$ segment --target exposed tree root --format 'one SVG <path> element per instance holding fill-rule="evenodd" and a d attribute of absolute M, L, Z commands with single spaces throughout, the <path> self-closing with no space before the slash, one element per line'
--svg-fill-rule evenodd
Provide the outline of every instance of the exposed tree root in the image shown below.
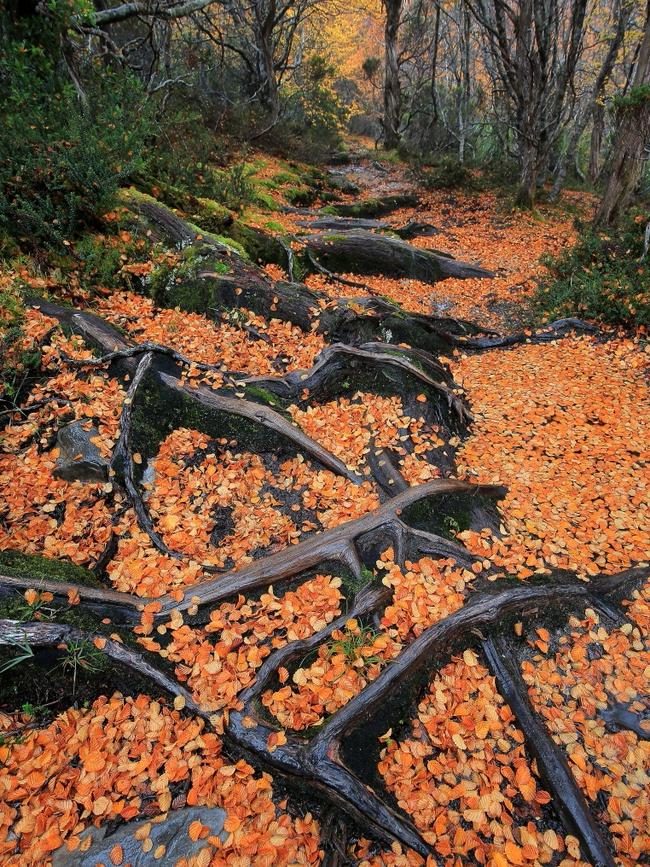
<path fill-rule="evenodd" d="M 425 484 L 409 488 L 362 517 L 309 537 L 302 542 L 261 558 L 240 569 L 230 570 L 213 579 L 192 586 L 192 598 L 179 602 L 170 595 L 160 596 L 161 609 L 155 620 L 164 620 L 174 608 L 183 611 L 194 606 L 216 605 L 231 597 L 297 577 L 320 564 L 337 562 L 358 580 L 362 580 L 364 565 L 371 566 L 380 552 L 390 544 L 394 545 L 397 557 L 402 561 L 407 557 L 429 554 L 441 557 L 453 557 L 468 567 L 476 559 L 458 544 L 435 534 L 412 528 L 399 517 L 409 507 L 432 498 L 461 494 L 466 497 L 470 509 L 474 499 L 498 497 L 504 490 L 493 486 L 479 486 L 452 479 L 439 479 Z M 77 589 L 82 601 L 96 604 L 104 601 L 111 606 L 115 619 L 132 622 L 143 603 L 141 598 L 128 594 L 52 581 L 38 585 L 64 599 L 70 589 Z M 33 586 L 33 579 L 0 576 L 0 590 L 26 589 Z"/>
<path fill-rule="evenodd" d="M 392 453 L 371 441 L 366 465 L 384 500 L 377 509 L 227 572 L 205 563 L 202 569 L 223 574 L 192 586 L 187 599 L 165 594 L 152 621 L 161 626 L 178 610 L 199 621 L 214 607 L 238 594 L 251 595 L 268 586 L 301 581 L 315 569 L 334 567 L 354 589 L 349 609 L 309 638 L 290 642 L 265 658 L 252 685 L 240 693 L 238 706 L 224 717 L 224 737 L 263 768 L 278 772 L 325 801 L 332 833 L 323 837 L 329 865 L 344 863 L 348 818 L 385 842 L 398 841 L 424 856 L 436 856 L 425 836 L 389 799 L 375 771 L 381 733 L 407 715 L 441 657 L 480 638 L 500 692 L 513 710 L 562 821 L 579 836 L 585 858 L 598 865 L 614 864 L 607 844 L 561 753 L 531 706 L 518 669 L 500 635 L 507 618 L 543 611 L 559 612 L 592 604 L 610 616 L 622 617 L 615 600 L 650 575 L 647 566 L 585 582 L 565 573 L 529 583 L 502 581 L 472 593 L 464 606 L 427 628 L 381 669 L 375 680 L 310 733 L 287 732 L 285 744 L 272 737 L 280 727 L 261 703 L 264 692 L 275 685 L 279 668 L 295 668 L 306 655 L 317 652 L 349 618 L 377 622 L 392 592 L 370 574 L 379 556 L 390 546 L 400 567 L 424 555 L 453 560 L 459 568 L 470 569 L 478 558 L 457 542 L 442 536 L 445 515 L 462 511 L 472 529 L 499 528 L 495 504 L 504 489 L 443 478 L 410 488 Z M 79 367 L 108 366 L 112 374 L 130 379 L 112 464 L 142 527 L 158 550 L 177 560 L 187 555 L 169 548 L 155 526 L 140 491 L 134 452 L 151 460 L 169 430 L 188 424 L 214 436 L 256 439 L 257 451 L 286 448 L 309 457 L 355 484 L 365 479 L 267 404 L 233 394 L 232 387 L 253 393 L 255 388 L 304 405 L 353 387 L 343 382 L 387 384 L 395 391 L 425 390 L 445 427 L 463 432 L 472 415 L 446 368 L 429 353 L 452 347 L 478 351 L 555 339 L 574 330 L 590 330 L 581 320 L 560 320 L 538 334 L 490 335 L 463 321 L 406 313 L 383 299 L 341 299 L 333 304 L 300 284 L 275 282 L 215 237 L 203 233 L 151 199 L 131 193 L 130 204 L 158 231 L 182 248 L 191 245 L 200 255 L 198 308 L 213 312 L 237 306 L 279 316 L 308 330 L 317 322 L 321 334 L 344 341 L 327 347 L 311 369 L 276 377 L 247 377 L 194 361 L 171 348 L 147 342 L 136 346 L 100 318 L 39 300 L 35 305 L 77 333 L 103 354 L 100 358 L 65 363 Z M 433 281 L 447 275 L 488 277 L 488 272 L 389 238 L 354 229 L 338 236 L 311 235 L 305 241 L 319 268 L 372 269 Z M 61 623 L 0 621 L 0 646 L 26 641 L 37 647 L 89 640 L 110 658 L 151 680 L 159 689 L 183 699 L 185 708 L 213 725 L 215 719 L 177 680 L 152 666 L 147 657 L 114 640 Z M 71 590 L 78 593 L 82 606 L 104 617 L 131 624 L 139 620 L 144 600 L 130 593 L 47 580 L 37 583 L 63 601 Z M 229 388 L 190 387 L 180 378 L 187 368 L 222 373 Z M 0 594 L 16 593 L 34 586 L 33 578 L 0 576 Z M 643 731 L 631 711 L 616 709 L 610 715 L 611 725 L 633 724 Z M 103 571 L 114 552 L 117 538 L 112 535 L 97 566 Z M 293 270 L 293 252 L 284 246 L 290 275 Z M 175 304 L 173 279 L 164 300 Z M 406 341 L 413 349 L 394 345 Z"/>
<path fill-rule="evenodd" d="M 434 284 L 448 277 L 461 278 L 492 278 L 495 274 L 477 266 L 458 261 L 445 254 L 415 247 L 402 240 L 362 230 L 353 230 L 337 234 L 312 234 L 304 238 L 307 249 L 320 264 L 331 270 L 364 274 L 380 274 L 386 276 L 408 277 Z"/>
<path fill-rule="evenodd" d="M 450 318 L 405 314 L 397 305 L 371 298 L 368 302 L 342 299 L 329 312 L 321 309 L 330 302 L 326 296 L 301 284 L 272 280 L 265 272 L 248 262 L 214 236 L 202 232 L 150 197 L 129 193 L 126 201 L 170 242 L 184 249 L 189 245 L 197 252 L 200 261 L 192 278 L 185 273 L 177 283 L 173 271 L 164 287 L 155 293 L 155 300 L 162 306 L 176 306 L 213 315 L 223 309 L 245 308 L 266 317 L 270 314 L 309 331 L 320 316 L 318 330 L 333 340 L 357 343 L 384 337 L 387 330 L 393 331 L 396 343 L 402 340 L 401 333 L 411 333 L 410 345 L 437 351 L 449 343 L 448 335 L 482 333 L 476 326 Z M 466 276 L 491 276 L 488 272 L 468 266 L 442 255 L 437 256 L 394 239 L 379 237 L 389 246 L 397 244 L 392 256 L 403 264 L 402 276 L 412 275 L 414 261 L 427 268 L 431 275 L 443 268 L 447 277 L 461 269 Z M 332 278 L 359 288 L 365 287 L 331 273 Z M 319 257 L 309 237 L 307 249 Z M 338 328 L 345 325 L 345 338 Z M 319 262 L 319 266 L 326 266 L 328 262 Z M 229 272 L 222 273 L 225 265 Z M 367 233 L 371 239 L 378 237 Z"/>
<path fill-rule="evenodd" d="M 486 350 L 496 348 L 505 348 L 524 343 L 546 343 L 574 333 L 595 334 L 599 330 L 594 326 L 577 318 L 564 318 L 550 323 L 538 332 L 518 332 L 510 335 L 500 336 L 472 337 L 463 339 L 463 345 L 465 349 Z"/>
<path fill-rule="evenodd" d="M 473 420 L 466 403 L 453 389 L 449 372 L 428 353 L 395 347 L 389 344 L 367 343 L 357 347 L 341 344 L 334 344 L 321 352 L 314 367 L 307 371 L 300 371 L 288 374 L 281 378 L 271 378 L 259 377 L 247 378 L 244 382 L 262 385 L 267 389 L 287 399 L 296 399 L 305 388 L 313 396 L 327 393 L 332 383 L 339 383 L 352 370 L 359 368 L 383 372 L 392 368 L 421 384 L 430 387 L 442 396 L 448 408 L 462 424 Z"/>
<path fill-rule="evenodd" d="M 434 854 L 412 823 L 386 805 L 378 794 L 348 766 L 352 755 L 345 743 L 357 731 L 363 764 L 368 764 L 368 750 L 389 724 L 386 717 L 387 707 L 399 716 L 402 705 L 394 698 L 406 689 L 411 698 L 417 691 L 417 685 L 435 657 L 444 654 L 474 631 L 495 630 L 506 615 L 521 616 L 531 611 L 560 609 L 589 603 L 589 588 L 582 582 L 566 579 L 539 585 L 522 585 L 475 596 L 464 607 L 427 629 L 379 674 L 377 678 L 340 710 L 334 713 L 310 741 L 296 735 L 289 738 L 287 744 L 270 750 L 267 739 L 274 729 L 260 714 L 260 697 L 271 683 L 279 666 L 286 667 L 292 658 L 291 645 L 275 653 L 265 661 L 254 684 L 240 696 L 245 708 L 230 714 L 227 731 L 243 748 L 289 776 L 311 774 L 310 784 L 367 826 L 380 838 L 394 837 L 423 855 Z M 604 576 L 592 580 L 591 593 L 608 595 L 649 576 L 650 569 L 631 569 L 616 576 Z M 597 836 L 588 836 L 589 823 L 575 816 L 571 828 L 577 824 L 585 854 L 590 857 L 599 852 L 603 860 L 594 863 L 611 864 L 604 843 L 599 849 Z M 313 635 L 309 647 L 301 648 L 301 653 L 314 647 L 317 637 Z M 251 728 L 251 718 L 258 723 Z"/>
<path fill-rule="evenodd" d="M 88 632 L 66 624 L 38 621 L 23 622 L 12 620 L 0 620 L 0 645 L 9 646 L 26 642 L 32 647 L 54 647 L 74 642 L 88 642 L 95 645 L 106 656 L 149 679 L 165 692 L 174 695 L 183 696 L 187 710 L 208 721 L 211 714 L 195 702 L 190 692 L 178 682 L 147 662 L 143 655 L 131 649 L 122 643 L 97 633 Z"/>
<path fill-rule="evenodd" d="M 513 711 L 524 734 L 529 751 L 536 760 L 538 770 L 546 787 L 554 796 L 553 803 L 568 831 L 577 834 L 591 863 L 600 867 L 614 867 L 615 862 L 598 828 L 585 799 L 571 772 L 564 750 L 556 745 L 537 713 L 533 710 L 518 665 L 513 663 L 513 650 L 502 637 L 488 637 L 483 646 L 490 668 L 496 679 L 498 690 Z"/>
<path fill-rule="evenodd" d="M 287 668 L 326 641 L 334 629 L 341 628 L 349 617 L 363 619 L 386 604 L 391 593 L 381 585 L 369 584 L 357 595 L 351 610 L 311 637 L 291 643 L 271 654 L 260 668 L 255 683 L 241 694 L 242 709 L 230 712 L 225 729 L 226 736 L 262 764 L 317 792 L 383 840 L 396 839 L 425 856 L 433 852 L 409 819 L 386 804 L 379 793 L 360 778 L 349 763 L 351 756 L 346 742 L 362 727 L 366 751 L 371 750 L 377 734 L 387 725 L 386 708 L 401 714 L 401 704 L 392 700 L 406 688 L 412 695 L 436 656 L 444 653 L 471 633 L 497 629 L 506 616 L 587 604 L 591 595 L 610 595 L 631 587 L 650 573 L 648 568 L 628 570 L 616 576 L 601 576 L 588 584 L 567 578 L 538 585 L 521 585 L 474 596 L 465 606 L 427 629 L 378 675 L 376 680 L 328 719 L 313 738 L 290 734 L 286 744 L 270 746 L 269 736 L 277 730 L 261 710 L 260 697 L 273 681 L 280 666 Z M 611 857 L 574 783 L 538 718 L 526 703 L 525 689 L 516 683 L 517 673 L 503 662 L 503 649 L 488 637 L 484 646 L 498 679 L 498 687 L 515 712 L 540 769 L 560 800 L 558 810 L 571 829 L 576 827 L 586 855 L 596 864 L 612 865 Z M 210 713 L 198 705 L 179 683 L 149 665 L 143 657 L 118 642 L 61 624 L 0 622 L 0 643 L 9 644 L 26 640 L 31 644 L 55 646 L 65 641 L 94 640 L 108 656 L 147 677 L 168 693 L 184 697 L 186 709 L 210 721 Z"/>
<path fill-rule="evenodd" d="M 403 193 L 362 200 L 351 203 L 343 203 L 330 205 L 328 209 L 331 214 L 344 217 L 373 218 L 386 215 L 394 211 L 405 208 L 416 207 L 419 203 L 419 196 L 408 193 Z"/>

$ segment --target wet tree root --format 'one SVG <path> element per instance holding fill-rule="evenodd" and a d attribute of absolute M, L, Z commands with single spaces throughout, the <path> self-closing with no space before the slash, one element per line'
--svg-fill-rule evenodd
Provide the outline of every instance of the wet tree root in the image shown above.
<path fill-rule="evenodd" d="M 477 266 L 458 261 L 446 255 L 413 246 L 402 240 L 362 230 L 352 230 L 337 234 L 312 234 L 303 238 L 307 249 L 317 262 L 330 270 L 363 274 L 379 274 L 385 276 L 407 277 L 434 284 L 449 277 L 462 279 L 477 278 L 494 278 L 493 273 Z"/>
<path fill-rule="evenodd" d="M 464 348 L 472 350 L 486 350 L 498 348 L 506 348 L 525 343 L 539 344 L 553 341 L 571 334 L 598 334 L 598 328 L 578 318 L 564 318 L 550 323 L 537 332 L 518 332 L 510 335 L 500 336 L 470 337 L 463 340 Z"/>
<path fill-rule="evenodd" d="M 261 666 L 254 683 L 241 693 L 237 707 L 224 716 L 224 736 L 263 769 L 279 772 L 385 842 L 399 841 L 424 856 L 436 856 L 431 846 L 409 818 L 393 804 L 375 773 L 380 734 L 407 714 L 436 665 L 456 647 L 481 642 L 503 697 L 511 706 L 563 820 L 579 837 L 585 858 L 608 867 L 613 863 L 608 846 L 565 762 L 529 701 L 518 670 L 508 659 L 501 633 L 509 617 L 592 605 L 617 614 L 616 598 L 650 576 L 647 566 L 583 582 L 573 575 L 558 574 L 543 582 L 499 583 L 473 593 L 464 606 L 426 629 L 381 670 L 375 680 L 312 732 L 286 732 L 286 743 L 274 744 L 279 725 L 263 707 L 262 695 L 277 682 L 279 668 L 290 668 L 331 640 L 332 630 L 343 629 L 348 618 L 377 621 L 392 592 L 368 574 L 389 545 L 401 567 L 423 555 L 453 560 L 460 568 L 469 569 L 478 559 L 458 543 L 431 532 L 449 502 L 461 500 L 465 512 L 484 521 L 483 501 L 497 499 L 504 490 L 445 478 L 409 488 L 390 452 L 371 445 L 366 466 L 386 499 L 378 508 L 355 520 L 311 536 L 291 547 L 192 586 L 190 600 L 163 595 L 153 623 L 163 625 L 177 610 L 200 622 L 214 606 L 238 594 L 251 595 L 271 584 L 304 580 L 314 569 L 331 567 L 351 577 L 356 593 L 348 610 L 319 632 L 273 651 Z M 336 392 L 351 374 L 378 376 L 430 392 L 447 431 L 454 423 L 463 431 L 472 416 L 446 368 L 428 353 L 450 348 L 478 351 L 556 339 L 574 330 L 589 329 L 578 320 L 561 320 L 539 334 L 489 335 L 467 322 L 406 313 L 383 299 L 339 299 L 335 304 L 300 284 L 275 282 L 217 239 L 198 230 L 150 198 L 132 194 L 131 206 L 163 235 L 181 247 L 193 245 L 202 256 L 198 280 L 206 281 L 205 310 L 244 306 L 269 316 L 269 311 L 308 330 L 316 326 L 329 338 L 344 341 L 325 349 L 312 369 L 277 377 L 245 377 L 193 361 L 168 347 L 147 343 L 136 346 L 98 317 L 37 300 L 34 304 L 99 349 L 103 357 L 69 365 L 108 365 L 112 374 L 131 378 L 112 464 L 144 529 L 157 549 L 176 559 L 186 556 L 169 548 L 157 531 L 141 495 L 133 456 L 151 408 L 145 401 L 151 393 L 160 412 L 169 404 L 174 424 L 184 415 L 176 409 L 191 405 L 190 417 L 216 429 L 225 419 L 259 428 L 265 441 L 272 436 L 354 483 L 363 479 L 268 405 L 233 396 L 231 391 L 186 385 L 181 376 L 185 368 L 218 371 L 236 388 L 265 390 L 280 399 L 307 402 Z M 383 256 L 381 268 L 438 280 L 445 269 L 457 276 L 489 276 L 487 272 L 382 236 L 372 235 L 372 254 L 360 250 L 359 232 L 349 232 L 342 238 L 308 237 L 308 249 L 323 268 L 349 265 L 352 255 L 359 269 L 375 267 L 368 258 Z M 211 709 L 200 706 L 180 682 L 152 666 L 145 656 L 112 639 L 58 623 L 0 621 L 0 645 L 26 641 L 37 647 L 89 640 L 110 658 L 148 678 L 162 690 L 183 699 L 186 710 L 216 725 Z M 138 622 L 145 600 L 127 593 L 54 581 L 39 581 L 38 587 L 64 600 L 70 591 L 78 593 L 82 606 L 104 617 L 131 624 Z M 13 594 L 34 586 L 34 579 L 0 576 L 0 594 Z M 331 864 L 340 863 L 341 851 L 334 840 L 345 837 L 345 822 L 327 845 Z M 416 527 L 410 517 L 416 506 L 426 515 Z M 157 416 L 152 425 L 159 439 L 165 432 Z M 408 350 L 393 344 L 404 341 L 416 348 Z M 154 455 L 156 443 L 149 444 L 147 458 Z M 228 275 L 216 263 L 228 264 Z"/>
<path fill-rule="evenodd" d="M 426 484 L 408 488 L 378 508 L 357 519 L 309 537 L 305 540 L 282 551 L 265 556 L 240 569 L 224 572 L 218 577 L 192 586 L 192 599 L 179 602 L 170 595 L 159 597 L 161 609 L 156 616 L 156 621 L 164 620 L 172 610 L 186 611 L 190 607 L 218 604 L 234 596 L 294 578 L 319 564 L 337 563 L 346 569 L 358 580 L 362 580 L 364 565 L 372 565 L 379 552 L 392 544 L 399 559 L 429 554 L 440 557 L 452 557 L 468 568 L 476 559 L 459 544 L 432 533 L 410 527 L 399 516 L 408 507 L 428 499 L 453 494 L 465 494 L 469 500 L 482 495 L 497 497 L 504 489 L 492 486 L 480 486 L 451 479 L 439 479 Z M 111 607 L 113 617 L 120 622 L 135 622 L 143 605 L 143 599 L 130 594 L 55 581 L 40 581 L 39 586 L 60 598 L 66 598 L 69 590 L 78 590 L 81 600 L 96 606 L 104 601 Z M 34 585 L 33 579 L 16 577 L 0 576 L 0 591 L 24 590 Z"/>
<path fill-rule="evenodd" d="M 246 308 L 267 318 L 270 313 L 309 332 L 318 320 L 318 330 L 330 339 L 356 343 L 383 338 L 387 329 L 395 332 L 395 342 L 402 340 L 398 332 L 410 333 L 409 344 L 434 351 L 449 345 L 448 335 L 483 333 L 477 326 L 451 318 L 407 314 L 398 306 L 386 301 L 372 306 L 364 301 L 340 299 L 332 306 L 327 296 L 300 283 L 274 281 L 262 270 L 250 263 L 215 237 L 186 222 L 171 210 L 150 197 L 128 192 L 124 200 L 168 241 L 185 250 L 189 245 L 197 251 L 202 263 L 193 280 L 198 282 L 192 293 L 192 303 L 188 308 L 185 288 L 189 278 L 184 273 L 179 283 L 170 278 L 166 292 L 156 295 L 157 302 L 172 307 L 176 305 L 211 315 L 223 309 Z M 431 278 L 445 270 L 446 276 L 490 276 L 489 272 L 411 246 L 405 242 L 380 237 L 391 249 L 391 244 L 401 245 L 393 254 L 406 269 L 399 276 L 407 276 L 413 269 L 413 262 L 425 263 Z M 324 269 L 335 279 L 345 284 L 347 280 L 331 273 L 316 249 L 306 248 L 319 261 L 315 271 Z M 366 288 L 361 284 L 349 281 L 356 288 Z M 227 266 L 229 273 L 223 274 L 223 266 Z M 367 232 L 371 239 L 379 237 Z M 345 335 L 339 330 L 344 324 Z"/>
<path fill-rule="evenodd" d="M 255 377 L 242 380 L 246 383 L 260 385 L 286 399 L 296 399 L 305 388 L 313 396 L 320 395 L 333 382 L 340 382 L 352 369 L 361 367 L 367 370 L 383 370 L 394 367 L 398 372 L 438 392 L 443 398 L 448 408 L 463 425 L 472 422 L 472 416 L 465 401 L 455 391 L 448 370 L 429 354 L 422 351 L 405 349 L 382 343 L 366 343 L 356 347 L 343 344 L 334 344 L 321 352 L 314 366 L 308 371 L 300 371 L 288 374 L 281 378 Z"/>
<path fill-rule="evenodd" d="M 642 567 L 611 576 L 599 576 L 586 583 L 565 576 L 542 584 L 517 586 L 474 595 L 465 606 L 428 628 L 382 670 L 374 681 L 329 718 L 312 738 L 290 733 L 285 744 L 271 747 L 270 736 L 278 730 L 261 708 L 261 694 L 274 683 L 279 667 L 288 667 L 327 641 L 333 630 L 342 628 L 349 617 L 362 619 L 383 607 L 390 598 L 389 589 L 371 582 L 358 593 L 350 610 L 311 637 L 290 643 L 272 653 L 260 667 L 255 683 L 240 695 L 240 709 L 229 712 L 223 734 L 261 766 L 282 773 L 299 786 L 314 791 L 383 841 L 398 840 L 423 856 L 434 856 L 434 851 L 408 818 L 385 802 L 380 794 L 348 767 L 345 743 L 355 730 L 363 728 L 366 748 L 372 750 L 374 736 L 387 725 L 384 711 L 405 685 L 413 694 L 420 676 L 429 672 L 432 661 L 473 632 L 484 636 L 483 646 L 501 692 L 519 720 L 528 745 L 557 800 L 556 808 L 568 828 L 577 832 L 585 855 L 596 865 L 613 865 L 612 857 L 563 758 L 530 705 L 518 671 L 505 658 L 509 651 L 500 638 L 493 636 L 506 616 L 589 604 L 591 597 L 618 594 L 650 576 L 650 569 Z M 70 641 L 90 640 L 111 658 L 152 680 L 158 687 L 174 696 L 182 696 L 187 710 L 212 723 L 212 713 L 198 704 L 181 684 L 151 666 L 142 656 L 118 642 L 62 624 L 37 622 L 23 623 L 0 620 L 0 644 L 8 645 L 27 640 L 31 645 L 54 646 Z"/>
<path fill-rule="evenodd" d="M 572 774 L 564 751 L 556 745 L 538 714 L 533 710 L 518 665 L 513 664 L 513 650 L 501 636 L 494 636 L 483 642 L 483 648 L 500 693 L 506 701 L 515 715 L 520 728 L 526 736 L 526 743 L 531 754 L 536 760 L 538 770 L 544 783 L 554 797 L 553 803 L 567 829 L 577 834 L 591 863 L 600 867 L 614 867 L 615 862 L 588 807 L 587 802 Z"/>

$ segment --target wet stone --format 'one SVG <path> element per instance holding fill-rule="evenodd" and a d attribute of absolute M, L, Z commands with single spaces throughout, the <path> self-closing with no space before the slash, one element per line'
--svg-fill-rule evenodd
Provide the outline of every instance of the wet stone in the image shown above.
<path fill-rule="evenodd" d="M 197 821 L 210 829 L 208 836 L 218 836 L 224 843 L 229 835 L 223 828 L 227 813 L 219 808 L 189 807 L 169 812 L 163 821 L 147 820 L 127 823 L 112 833 L 106 834 L 106 827 L 89 827 L 81 835 L 80 847 L 71 852 L 65 845 L 53 852 L 52 867 L 94 867 L 98 864 L 112 865 L 111 853 L 117 845 L 122 849 L 121 863 L 133 867 L 151 867 L 162 864 L 174 864 L 182 858 L 188 859 L 195 856 L 204 848 L 214 849 L 206 839 L 191 840 L 188 833 L 191 823 Z M 89 836 L 92 841 L 86 851 L 80 851 L 81 846 L 85 848 Z M 150 826 L 147 834 L 144 828 Z"/>
<path fill-rule="evenodd" d="M 56 477 L 69 481 L 95 482 L 104 481 L 108 478 L 108 471 L 109 465 L 93 440 L 99 436 L 99 432 L 94 426 L 86 430 L 82 422 L 76 421 L 58 430 L 57 445 L 59 452 L 54 473 Z"/>

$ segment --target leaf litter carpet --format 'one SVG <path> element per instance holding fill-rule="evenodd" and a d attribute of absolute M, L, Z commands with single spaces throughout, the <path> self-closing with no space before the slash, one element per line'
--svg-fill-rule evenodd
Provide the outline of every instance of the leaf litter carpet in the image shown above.
<path fill-rule="evenodd" d="M 229 438 L 215 442 L 196 430 L 179 428 L 162 441 L 145 494 L 152 518 L 164 541 L 188 559 L 164 556 L 140 528 L 125 495 L 114 484 L 69 482 L 54 477 L 57 426 L 74 418 L 99 429 L 98 447 L 108 457 L 117 439 L 124 388 L 103 369 L 71 368 L 65 359 L 91 356 L 79 338 L 65 337 L 55 321 L 32 310 L 26 318 L 24 349 L 41 347 L 43 379 L 6 422 L 0 456 L 0 550 L 15 549 L 93 567 L 113 533 L 117 549 L 106 571 L 111 587 L 141 595 L 144 605 L 135 634 L 142 647 L 161 656 L 200 703 L 214 712 L 214 730 L 164 699 L 116 694 L 97 698 L 89 707 L 60 708 L 50 723 L 34 728 L 25 714 L 0 714 L 0 862 L 12 866 L 49 864 L 54 849 L 84 847 L 80 834 L 87 826 L 160 816 L 182 805 L 220 806 L 227 812 L 225 843 L 204 827 L 188 826 L 189 839 L 205 839 L 205 849 L 178 865 L 320 864 L 322 857 L 320 822 L 242 758 L 232 764 L 222 748 L 219 717 L 232 709 L 272 650 L 322 630 L 344 611 L 340 577 L 318 573 L 295 589 L 269 587 L 256 599 L 237 598 L 215 607 L 205 626 L 190 626 L 180 614 L 155 627 L 156 597 L 172 591 L 179 600 L 206 576 L 200 565 L 243 563 L 364 514 L 379 504 L 371 483 L 356 485 L 299 457 L 273 467 Z M 476 421 L 455 457 L 459 477 L 507 486 L 499 534 L 450 528 L 478 558 L 471 571 L 444 559 L 423 558 L 400 567 L 389 544 L 376 565 L 394 596 L 372 628 L 352 618 L 292 673 L 280 669 L 278 687 L 264 691 L 262 702 L 288 733 L 316 726 L 367 686 L 421 631 L 462 606 L 467 593 L 491 566 L 490 581 L 513 574 L 523 582 L 559 566 L 581 574 L 612 573 L 650 559 L 649 398 L 647 382 L 650 347 L 639 338 L 572 336 L 552 343 L 447 359 L 467 395 Z M 445 865 L 584 865 L 577 840 L 559 825 L 515 718 L 479 656 L 468 649 L 437 664 L 411 720 L 399 734 L 383 733 L 378 774 Z M 515 622 L 512 636 L 522 648 L 521 671 L 531 697 L 601 823 L 610 831 L 619 865 L 645 864 L 650 854 L 650 740 L 632 731 L 608 729 L 601 713 L 613 695 L 635 711 L 645 708 L 649 669 L 650 587 L 628 599 L 629 624 L 614 626 L 591 608 L 553 632 Z M 193 359 L 256 375 L 308 368 L 324 345 L 320 336 L 246 313 L 246 321 L 216 324 L 199 315 L 158 309 L 142 297 L 122 292 L 100 302 L 98 312 L 138 339 L 170 344 Z M 408 483 L 426 482 L 439 472 L 422 456 L 441 445 L 436 429 L 404 407 L 400 398 L 361 392 L 307 409 L 288 407 L 292 421 L 357 471 L 373 444 L 393 448 Z M 363 838 L 350 841 L 347 858 L 364 867 L 424 864 L 422 857 L 396 843 L 386 848 Z M 51 600 L 36 586 L 24 596 L 35 612 Z M 382 280 L 382 291 L 403 300 L 402 282 Z M 482 305 L 469 284 L 465 312 Z M 516 267 L 534 271 L 537 250 Z M 219 385 L 219 373 L 194 375 Z M 151 850 L 150 837 L 142 834 L 143 852 Z M 124 863 L 118 846 L 110 863 Z M 287 737 L 280 731 L 270 751 Z M 164 850 L 152 857 L 166 864 Z"/>

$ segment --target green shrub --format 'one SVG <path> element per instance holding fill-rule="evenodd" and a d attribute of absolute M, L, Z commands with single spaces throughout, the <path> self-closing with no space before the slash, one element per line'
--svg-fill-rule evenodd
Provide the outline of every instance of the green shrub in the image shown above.
<path fill-rule="evenodd" d="M 0 113 L 4 120 L 0 127 L 0 230 L 34 245 L 60 247 L 85 225 L 94 225 L 100 215 L 113 206 L 117 189 L 135 172 L 144 167 L 144 148 L 153 124 L 141 88 L 134 78 L 121 71 L 91 66 L 84 73 L 85 103 L 55 61 L 56 51 L 53 43 L 59 23 L 45 26 L 42 18 L 39 26 L 13 28 L 0 53 Z"/>
<path fill-rule="evenodd" d="M 284 194 L 289 203 L 295 206 L 309 206 L 314 203 L 318 193 L 313 189 L 309 187 L 296 187 L 286 190 Z"/>
<path fill-rule="evenodd" d="M 255 169 L 243 163 L 238 163 L 224 170 L 212 172 L 211 197 L 215 200 L 231 210 L 242 210 L 245 206 L 254 202 L 256 197 L 256 188 L 252 179 Z"/>
<path fill-rule="evenodd" d="M 614 325 L 650 325 L 650 262 L 647 258 L 642 261 L 644 234 L 648 216 L 631 215 L 623 226 L 611 231 L 603 231 L 582 227 L 582 239 L 574 246 L 556 258 L 544 260 L 550 272 L 550 278 L 539 288 L 535 301 L 538 311 L 546 316 L 557 317 L 576 315 Z"/>
<path fill-rule="evenodd" d="M 415 167 L 414 174 L 419 184 L 428 190 L 442 190 L 460 188 L 466 188 L 472 185 L 473 177 L 468 168 L 454 157 L 446 156 L 429 165 L 420 165 Z"/>
<path fill-rule="evenodd" d="M 310 162 L 319 162 L 340 146 L 342 129 L 347 119 L 349 112 L 334 89 L 333 84 L 336 78 L 336 69 L 326 59 L 318 55 L 312 55 L 297 72 L 295 80 L 281 87 L 281 99 L 283 107 L 283 118 L 266 137 L 267 141 L 276 145 L 282 152 L 291 154 L 294 159 Z"/>

